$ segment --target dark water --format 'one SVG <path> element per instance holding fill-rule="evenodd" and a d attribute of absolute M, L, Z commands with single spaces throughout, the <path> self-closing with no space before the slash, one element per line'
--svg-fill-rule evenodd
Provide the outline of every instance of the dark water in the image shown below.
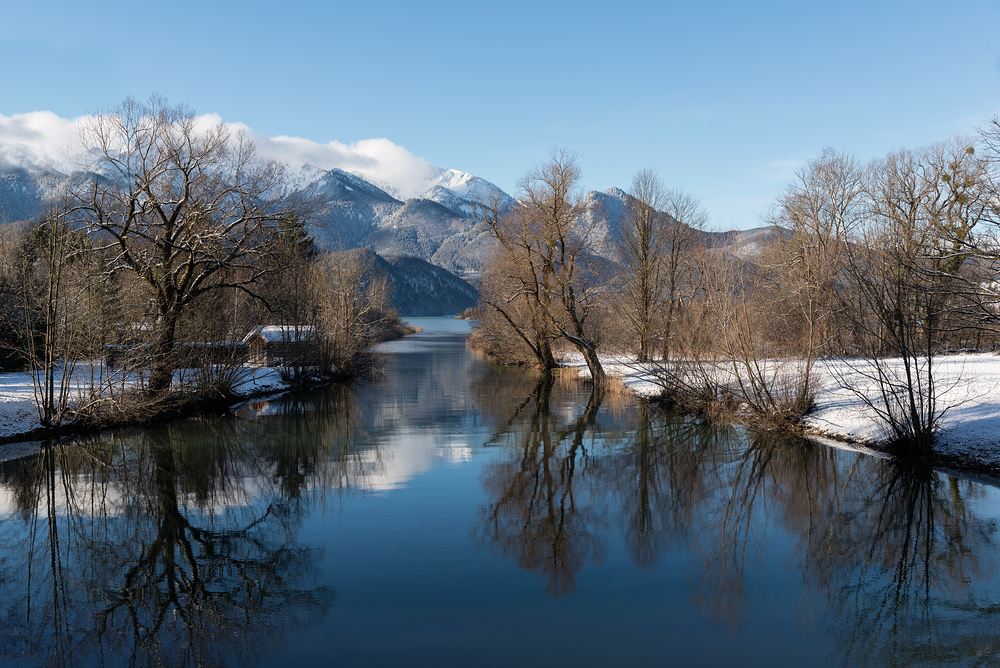
<path fill-rule="evenodd" d="M 628 397 L 598 397 L 567 381 L 539 384 L 529 375 L 492 368 L 467 353 L 459 321 L 429 321 L 427 332 L 395 344 L 383 380 L 250 406 L 231 419 L 202 419 L 49 447 L 33 457 L 0 464 L 0 660 L 12 665 L 757 665 L 992 665 L 1000 659 L 1000 599 L 996 488 L 794 439 L 750 439 L 739 432 L 657 414 Z"/>

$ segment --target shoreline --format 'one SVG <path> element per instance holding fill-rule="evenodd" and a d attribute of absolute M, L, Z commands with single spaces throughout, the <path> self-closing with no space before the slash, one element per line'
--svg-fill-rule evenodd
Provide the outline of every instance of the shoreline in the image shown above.
<path fill-rule="evenodd" d="M 37 447 L 26 447 L 33 444 L 40 447 L 50 442 L 96 434 L 117 429 L 142 428 L 192 418 L 211 413 L 231 413 L 238 407 L 256 400 L 276 397 L 299 391 L 315 391 L 339 381 L 330 380 L 310 385 L 262 385 L 258 390 L 247 393 L 234 395 L 231 400 L 219 401 L 210 401 L 195 399 L 149 420 L 140 420 L 100 426 L 89 426 L 71 422 L 62 425 L 49 427 L 39 426 L 29 430 L 4 434 L 0 435 L 0 461 L 16 459 L 36 451 Z M 269 373 L 274 368 L 267 368 Z"/>
<path fill-rule="evenodd" d="M 1000 355 L 992 353 L 945 355 L 936 360 L 936 381 L 945 387 L 939 399 L 946 406 L 932 456 L 923 460 L 940 470 L 1000 486 Z M 0 423 L 0 461 L 23 456 L 24 446 L 103 432 L 107 430 L 163 424 L 210 413 L 231 413 L 240 406 L 253 401 L 300 391 L 314 391 L 343 380 L 327 379 L 310 385 L 292 385 L 280 380 L 278 367 L 258 367 L 239 386 L 247 390 L 222 401 L 190 400 L 154 419 L 99 426 L 86 426 L 70 423 L 56 427 L 42 427 L 38 423 L 30 377 L 25 373 L 0 375 L 0 416 L 7 418 L 5 423 Z M 803 417 L 794 432 L 817 443 L 879 457 L 894 457 L 879 445 L 881 428 L 871 415 L 867 415 L 861 400 L 834 381 L 838 369 L 851 368 L 850 360 L 821 360 L 818 367 L 815 409 Z M 663 391 L 651 369 L 625 357 L 608 355 L 602 362 L 609 377 L 631 394 L 647 400 L 655 400 Z M 561 367 L 586 380 L 590 376 L 582 356 L 573 351 L 557 355 Z M 418 327 L 407 327 L 400 339 L 422 330 Z"/>
<path fill-rule="evenodd" d="M 239 407 L 253 401 L 303 391 L 308 392 L 315 391 L 339 382 L 351 382 L 348 378 L 326 378 L 318 382 L 307 384 L 290 384 L 280 379 L 278 367 L 254 367 L 240 387 L 250 391 L 235 393 L 226 400 L 206 400 L 194 397 L 151 419 L 127 421 L 119 423 L 93 426 L 70 422 L 58 426 L 46 427 L 39 424 L 32 381 L 29 372 L 14 372 L 0 375 L 0 417 L 5 418 L 0 423 L 0 461 L 14 459 L 29 454 L 26 450 L 35 451 L 36 447 L 20 448 L 16 446 L 34 444 L 39 447 L 47 442 L 90 435 L 116 429 L 139 428 L 191 418 L 210 413 L 231 413 Z M 414 327 L 404 323 L 400 328 L 399 336 L 386 339 L 378 343 L 399 340 L 422 331 L 422 327 Z M 20 428 L 29 424 L 33 425 L 29 429 Z"/>
<path fill-rule="evenodd" d="M 935 468 L 1000 486 L 1000 354 L 979 352 L 942 355 L 934 360 L 935 382 L 940 389 L 937 401 L 943 410 L 932 455 L 924 460 Z M 802 417 L 798 434 L 829 447 L 839 447 L 879 457 L 894 457 L 880 445 L 885 441 L 881 425 L 855 393 L 843 387 L 843 380 L 860 366 L 851 360 L 830 359 L 817 361 L 817 387 L 814 410 Z M 653 401 L 662 391 L 650 368 L 622 356 L 607 355 L 602 361 L 607 374 L 633 395 Z M 589 378 L 589 372 L 581 355 L 575 352 L 565 352 L 557 356 L 561 367 L 577 372 L 582 378 Z"/>

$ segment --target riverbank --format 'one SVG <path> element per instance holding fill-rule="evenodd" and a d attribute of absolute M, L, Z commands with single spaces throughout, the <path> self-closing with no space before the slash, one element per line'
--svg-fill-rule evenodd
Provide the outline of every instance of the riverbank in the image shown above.
<path fill-rule="evenodd" d="M 17 450 L 14 445 L 91 432 L 97 430 L 71 423 L 55 427 L 44 427 L 39 420 L 34 383 L 29 371 L 0 373 L 0 459 L 4 459 Z M 217 402 L 209 404 L 195 400 L 187 404 L 187 408 L 162 416 L 167 420 L 212 408 L 222 409 L 231 408 L 251 400 L 272 397 L 292 391 L 305 390 L 326 385 L 327 381 L 308 387 L 282 380 L 280 367 L 244 367 L 240 378 L 233 387 L 231 398 L 224 403 Z M 424 328 L 403 322 L 375 346 L 382 345 L 421 332 Z M 88 388 L 82 385 L 70 391 L 82 397 L 88 392 Z M 114 426 L 131 426 L 126 424 Z"/>
<path fill-rule="evenodd" d="M 986 471 L 1000 475 L 1000 355 L 990 353 L 946 354 L 935 359 L 935 379 L 938 389 L 938 405 L 944 410 L 934 451 L 942 462 L 953 468 Z M 869 450 L 878 450 L 886 437 L 881 424 L 855 391 L 845 389 L 849 385 L 864 391 L 870 384 L 856 363 L 846 360 L 818 360 L 815 370 L 817 379 L 816 406 L 802 421 L 807 435 L 858 445 Z M 657 397 L 662 391 L 650 367 L 615 356 L 605 356 L 605 371 L 635 394 L 649 398 Z M 560 359 L 562 365 L 588 375 L 586 365 L 581 355 L 566 352 Z"/>
<path fill-rule="evenodd" d="M 8 448 L 11 444 L 52 438 L 81 433 L 87 430 L 73 424 L 45 428 L 40 422 L 35 397 L 35 391 L 30 372 L 11 372 L 0 374 L 0 448 Z M 281 379 L 280 370 L 275 367 L 248 368 L 247 372 L 234 389 L 233 401 L 228 405 L 235 405 L 249 400 L 273 396 L 295 389 Z"/>

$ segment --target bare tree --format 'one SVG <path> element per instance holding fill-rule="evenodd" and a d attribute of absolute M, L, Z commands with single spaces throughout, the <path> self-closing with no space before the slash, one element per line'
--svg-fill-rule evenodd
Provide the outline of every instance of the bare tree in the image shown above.
<path fill-rule="evenodd" d="M 662 211 L 666 194 L 661 181 L 653 170 L 643 169 L 635 174 L 626 201 L 626 215 L 622 223 L 618 246 L 619 260 L 622 266 L 620 277 L 626 317 L 636 338 L 637 356 L 641 363 L 649 359 L 656 316 L 664 302 L 664 278 L 668 248 L 667 230 L 671 222 Z"/>
<path fill-rule="evenodd" d="M 939 405 L 934 365 L 950 309 L 954 306 L 956 275 L 965 261 L 964 244 L 984 213 L 979 196 L 974 197 L 969 175 L 975 172 L 974 153 L 951 143 L 920 151 L 899 151 L 871 164 L 867 178 L 865 223 L 860 243 L 850 246 L 848 269 L 850 284 L 846 293 L 852 303 L 846 313 L 859 337 L 863 361 L 854 366 L 853 372 L 868 381 L 865 389 L 855 387 L 858 396 L 882 419 L 893 441 L 910 454 L 928 454 L 939 419 L 948 407 Z"/>
<path fill-rule="evenodd" d="M 74 327 L 67 292 L 72 289 L 70 278 L 70 264 L 80 251 L 81 236 L 71 231 L 63 213 L 54 208 L 34 226 L 29 233 L 28 246 L 21 259 L 23 299 L 23 339 L 26 345 L 40 422 L 45 426 L 58 425 L 67 413 L 71 386 L 72 368 L 76 362 L 76 338 L 81 332 L 79 327 Z"/>
<path fill-rule="evenodd" d="M 386 337 L 385 331 L 397 325 L 399 320 L 390 303 L 391 288 L 387 277 L 376 270 L 373 253 L 357 250 L 330 253 L 321 258 L 314 269 L 313 284 L 318 307 L 320 342 L 326 352 L 325 365 L 335 375 L 345 377 L 358 375 L 378 364 L 380 358 L 371 351 L 371 346 Z"/>
<path fill-rule="evenodd" d="M 784 319 L 794 321 L 800 340 L 797 353 L 813 360 L 818 352 L 829 349 L 836 329 L 831 321 L 838 308 L 838 283 L 843 277 L 846 244 L 862 220 L 863 206 L 864 171 L 851 156 L 827 149 L 820 157 L 811 161 L 797 173 L 793 181 L 779 198 L 768 221 L 791 234 L 779 236 L 771 259 L 776 291 L 776 302 L 783 311 L 780 315 Z"/>
<path fill-rule="evenodd" d="M 69 419 L 75 419 L 91 402 L 96 389 L 93 365 L 80 361 L 100 358 L 111 318 L 101 277 L 95 274 L 95 256 L 91 241 L 75 221 L 70 218 L 63 201 L 52 205 L 38 221 L 27 228 L 16 253 L 16 290 L 19 294 L 16 304 L 18 343 L 32 379 L 40 423 L 46 426 L 56 426 Z"/>
<path fill-rule="evenodd" d="M 671 350 L 671 340 L 675 333 L 675 322 L 680 311 L 698 294 L 702 278 L 698 273 L 699 252 L 705 245 L 703 231 L 708 222 L 708 215 L 701 202 L 691 194 L 679 189 L 667 189 L 663 198 L 663 210 L 666 215 L 664 264 L 663 273 L 666 307 L 663 319 L 662 342 L 662 358 L 668 360 Z"/>
<path fill-rule="evenodd" d="M 547 372 L 558 367 L 552 348 L 559 335 L 532 290 L 515 290 L 511 286 L 532 284 L 536 278 L 532 273 L 532 265 L 523 262 L 525 249 L 512 242 L 497 244 L 492 251 L 491 258 L 484 273 L 480 290 L 481 300 L 488 308 L 474 336 L 477 345 L 493 356 L 506 362 L 526 362 L 529 357 L 540 371 Z M 507 207 L 498 194 L 480 207 L 479 216 L 495 236 L 512 227 L 509 218 L 517 214 Z"/>
<path fill-rule="evenodd" d="M 587 240 L 591 236 L 580 219 L 585 207 L 577 187 L 581 174 L 576 155 L 564 149 L 552 150 L 549 162 L 529 172 L 520 182 L 520 203 L 512 212 L 488 221 L 490 231 L 519 270 L 506 277 L 505 293 L 509 299 L 526 298 L 561 336 L 571 343 L 584 356 L 595 385 L 603 386 L 606 376 L 597 353 L 598 339 L 588 320 L 596 304 L 600 278 L 592 262 L 593 256 Z"/>
<path fill-rule="evenodd" d="M 935 230 L 932 246 L 927 251 L 934 280 L 939 287 L 941 319 L 938 325 L 946 340 L 953 339 L 959 348 L 964 335 L 972 332 L 977 340 L 984 334 L 995 338 L 1000 320 L 998 278 L 1000 274 L 1000 167 L 1000 122 L 994 118 L 977 143 L 966 137 L 958 137 L 931 147 L 924 158 L 937 177 L 930 185 L 931 195 L 928 214 Z"/>
<path fill-rule="evenodd" d="M 22 335 L 24 317 L 22 311 L 24 307 L 24 292 L 21 286 L 23 272 L 21 255 L 25 242 L 27 232 L 25 224 L 7 222 L 0 219 L 0 370 L 20 370 L 26 363 L 25 347 Z"/>
<path fill-rule="evenodd" d="M 283 191 L 283 171 L 278 165 L 257 160 L 252 142 L 242 134 L 233 135 L 222 123 L 205 128 L 186 107 L 172 105 L 155 96 L 145 105 L 127 98 L 116 111 L 94 115 L 83 128 L 83 140 L 96 156 L 95 176 L 76 191 L 79 207 L 99 244 L 111 254 L 110 272 L 127 272 L 144 285 L 152 306 L 153 333 L 147 393 L 160 397 L 170 386 L 174 364 L 174 348 L 178 320 L 201 296 L 213 290 L 233 288 L 252 293 L 265 272 L 258 259 L 270 249 L 278 222 L 304 215 L 303 205 L 288 200 Z"/>

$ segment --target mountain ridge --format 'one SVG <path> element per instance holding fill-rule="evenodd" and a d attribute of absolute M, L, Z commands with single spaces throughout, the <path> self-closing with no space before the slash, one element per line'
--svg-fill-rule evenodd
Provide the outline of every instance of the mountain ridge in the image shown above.
<path fill-rule="evenodd" d="M 516 207 L 516 200 L 491 182 L 474 175 L 452 169 L 433 168 L 417 196 L 401 199 L 400 188 L 378 185 L 355 173 L 337 168 L 327 170 L 307 164 L 287 166 L 288 180 L 295 192 L 313 200 L 317 204 L 309 225 L 319 247 L 329 250 L 367 247 L 384 257 L 418 257 L 475 283 L 485 268 L 496 243 L 476 216 L 483 204 L 498 204 L 502 207 Z M 31 152 L 0 142 L 0 221 L 36 220 L 60 189 L 85 171 L 66 174 L 28 159 Z M 603 191 L 590 191 L 584 195 L 585 212 L 581 220 L 598 255 L 612 260 L 617 257 L 616 242 L 627 214 L 629 194 L 614 186 Z M 711 247 L 728 250 L 743 257 L 753 257 L 762 242 L 774 236 L 769 227 L 737 232 L 699 232 Z"/>

